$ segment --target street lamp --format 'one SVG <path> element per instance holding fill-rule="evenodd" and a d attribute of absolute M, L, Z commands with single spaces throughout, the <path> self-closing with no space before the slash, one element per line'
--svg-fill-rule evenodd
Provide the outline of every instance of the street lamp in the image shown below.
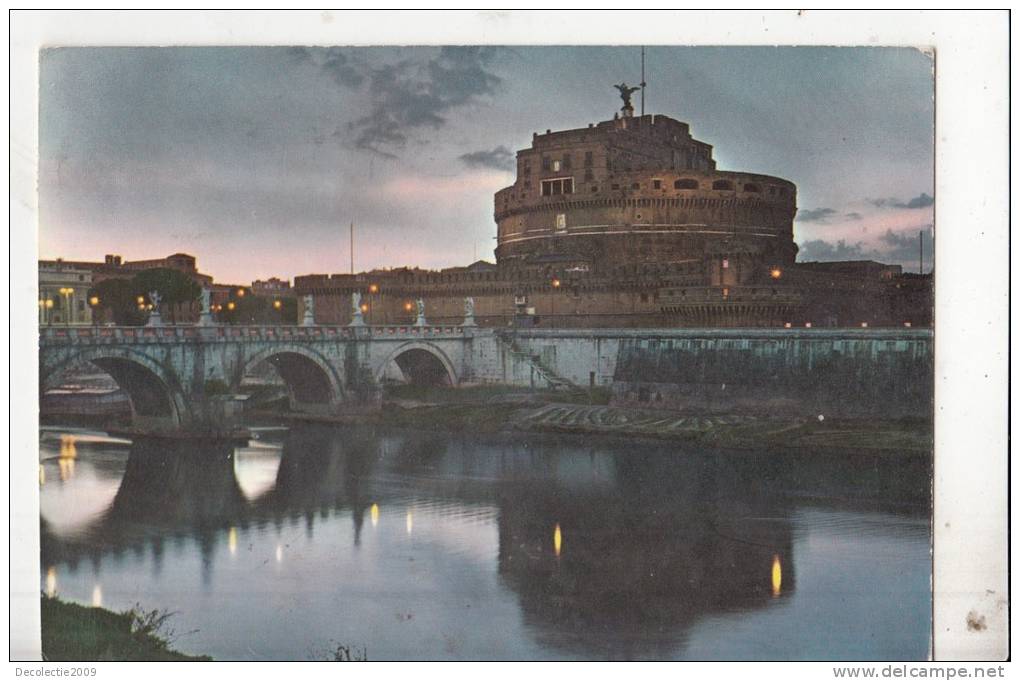
<path fill-rule="evenodd" d="M 99 320 L 97 314 L 100 301 L 100 297 L 94 295 L 89 298 L 89 303 L 92 308 L 92 319 L 93 325 L 99 325 Z"/>
<path fill-rule="evenodd" d="M 781 278 L 782 274 L 782 270 L 779 268 L 773 268 L 770 273 L 771 278 L 776 279 L 777 279 Z"/>
<path fill-rule="evenodd" d="M 240 297 L 244 297 L 245 295 L 245 291 L 242 287 L 237 290 L 237 296 Z"/>
<path fill-rule="evenodd" d="M 59 293 L 63 295 L 65 300 L 66 313 L 65 316 L 65 325 L 69 325 L 73 313 L 70 296 L 74 294 L 74 289 L 69 287 L 63 287 L 59 289 Z"/>
<path fill-rule="evenodd" d="M 373 293 L 378 293 L 380 287 L 376 284 L 370 284 L 369 288 L 369 292 L 375 294 Z"/>

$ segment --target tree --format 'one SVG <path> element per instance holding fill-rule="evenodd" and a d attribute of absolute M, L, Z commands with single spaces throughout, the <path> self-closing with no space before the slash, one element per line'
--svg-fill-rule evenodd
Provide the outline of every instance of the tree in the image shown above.
<path fill-rule="evenodd" d="M 148 298 L 149 291 L 157 291 L 161 296 L 161 313 L 168 312 L 170 323 L 176 323 L 176 311 L 178 306 L 191 303 L 197 300 L 201 294 L 201 286 L 190 277 L 177 270 L 166 268 L 156 268 L 139 272 L 131 281 L 135 291 L 135 296 L 142 295 Z"/>
<path fill-rule="evenodd" d="M 125 279 L 108 279 L 94 285 L 89 289 L 88 299 L 97 298 L 98 302 L 94 310 L 94 314 L 107 310 L 111 312 L 114 323 L 120 326 L 138 326 L 144 324 L 147 318 L 147 314 L 139 309 L 137 301 L 137 294 L 133 282 Z"/>

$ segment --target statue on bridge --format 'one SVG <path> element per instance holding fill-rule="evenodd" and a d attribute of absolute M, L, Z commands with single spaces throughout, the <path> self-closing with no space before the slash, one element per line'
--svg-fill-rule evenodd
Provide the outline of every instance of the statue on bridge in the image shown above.
<path fill-rule="evenodd" d="M 362 296 L 360 292 L 354 291 L 351 296 L 352 306 L 352 313 L 350 326 L 365 326 L 361 304 Z"/>
<path fill-rule="evenodd" d="M 415 327 L 423 327 L 428 326 L 425 317 L 425 304 L 423 299 L 419 298 L 416 302 L 417 310 L 417 317 L 415 323 Z"/>
<path fill-rule="evenodd" d="M 211 311 L 211 293 L 210 289 L 203 287 L 201 291 L 201 307 L 198 325 L 201 326 L 209 326 L 213 325 L 213 321 Z"/>
<path fill-rule="evenodd" d="M 474 301 L 472 297 L 466 297 L 464 300 L 464 320 L 461 326 L 468 327 L 472 327 L 476 326 L 474 318 Z"/>
<path fill-rule="evenodd" d="M 161 296 L 158 291 L 154 290 L 148 293 L 148 296 L 153 309 L 145 326 L 155 327 L 162 326 L 162 322 L 160 308 Z"/>
<path fill-rule="evenodd" d="M 315 326 L 314 311 L 314 297 L 310 294 L 303 296 L 303 315 L 301 323 L 301 326 Z"/>

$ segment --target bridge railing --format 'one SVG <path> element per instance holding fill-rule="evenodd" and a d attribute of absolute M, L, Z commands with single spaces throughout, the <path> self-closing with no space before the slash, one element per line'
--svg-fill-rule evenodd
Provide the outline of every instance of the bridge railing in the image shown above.
<path fill-rule="evenodd" d="M 45 344 L 63 344 L 152 343 L 166 343 L 252 340 L 272 341 L 350 339 L 361 339 L 399 337 L 413 338 L 463 336 L 465 327 L 454 325 L 419 326 L 407 325 L 370 326 L 357 327 L 333 325 L 299 326 L 293 325 L 223 325 L 207 326 L 183 325 L 165 325 L 152 327 L 124 326 L 49 326 L 40 328 L 40 343 Z"/>

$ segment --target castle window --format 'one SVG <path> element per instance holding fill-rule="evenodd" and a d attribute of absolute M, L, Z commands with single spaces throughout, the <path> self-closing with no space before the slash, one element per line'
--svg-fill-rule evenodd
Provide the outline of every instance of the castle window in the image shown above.
<path fill-rule="evenodd" d="M 571 170 L 571 158 L 570 154 L 564 154 L 562 161 L 562 166 L 564 170 Z"/>
<path fill-rule="evenodd" d="M 561 213 L 556 215 L 556 227 L 557 231 L 566 231 L 566 214 Z"/>
<path fill-rule="evenodd" d="M 549 171 L 551 168 L 551 158 L 543 156 L 542 159 L 542 169 L 545 171 Z"/>
<path fill-rule="evenodd" d="M 747 192 L 761 193 L 761 189 L 759 185 L 752 183 L 746 183 L 744 186 L 744 191 Z"/>
<path fill-rule="evenodd" d="M 717 180 L 713 182 L 712 187 L 713 190 L 731 190 L 734 188 L 732 182 L 725 180 Z"/>
<path fill-rule="evenodd" d="M 654 179 L 653 182 L 653 189 L 661 189 L 662 185 L 662 181 L 658 179 Z"/>
<path fill-rule="evenodd" d="M 636 182 L 631 184 L 631 189 L 635 190 L 640 189 L 640 184 Z"/>
<path fill-rule="evenodd" d="M 688 178 L 679 179 L 674 182 L 674 189 L 697 189 L 699 185 L 697 180 L 692 179 Z"/>
<path fill-rule="evenodd" d="M 587 151 L 585 154 L 585 158 L 584 163 L 585 167 L 593 167 L 593 152 Z"/>
<path fill-rule="evenodd" d="M 592 181 L 594 178 L 593 172 L 590 169 L 585 171 L 585 175 L 584 177 L 585 181 Z"/>
<path fill-rule="evenodd" d="M 611 187 L 611 189 L 616 190 L 620 189 L 620 185 L 618 184 L 612 184 Z"/>
<path fill-rule="evenodd" d="M 598 191 L 598 186 L 596 185 L 592 185 L 590 189 L 591 193 L 597 193 Z"/>
<path fill-rule="evenodd" d="M 564 194 L 573 194 L 573 178 L 562 178 L 560 179 L 542 180 L 541 185 L 541 190 L 542 196 L 554 196 Z"/>

